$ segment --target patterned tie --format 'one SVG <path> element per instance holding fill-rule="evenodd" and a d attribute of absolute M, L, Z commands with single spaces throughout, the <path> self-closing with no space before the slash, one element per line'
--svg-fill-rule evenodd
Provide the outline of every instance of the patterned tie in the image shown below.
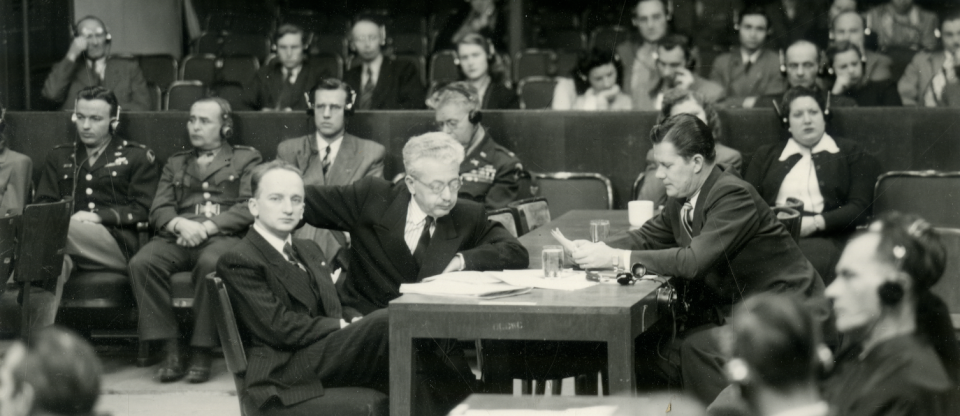
<path fill-rule="evenodd" d="M 293 265 L 298 267 L 302 270 L 307 271 L 301 262 L 300 262 L 298 257 L 293 249 L 292 245 L 288 241 L 283 248 L 283 252 L 287 257 L 288 261 Z"/>
<path fill-rule="evenodd" d="M 748 58 L 746 62 L 745 61 L 744 72 L 746 74 L 748 74 L 752 66 L 752 61 Z"/>
<path fill-rule="evenodd" d="M 322 171 L 325 177 L 331 164 L 329 157 L 331 151 L 331 147 L 328 145 L 325 149 L 324 156 L 322 160 Z"/>
<path fill-rule="evenodd" d="M 286 80 L 287 84 L 292 85 L 295 83 L 294 75 L 294 71 L 293 70 L 285 69 L 287 73 Z"/>
<path fill-rule="evenodd" d="M 680 212 L 681 222 L 685 231 L 687 232 L 688 236 L 692 237 L 692 216 L 693 206 L 689 201 L 685 202 Z"/>
<path fill-rule="evenodd" d="M 363 87 L 361 93 L 358 104 L 360 109 L 366 110 L 371 108 L 373 91 L 375 89 L 376 85 L 372 72 L 371 67 L 367 65 L 365 73 L 367 77 L 367 82 Z"/>
<path fill-rule="evenodd" d="M 417 263 L 418 267 L 421 267 L 431 238 L 430 229 L 434 222 L 434 218 L 430 216 L 426 216 L 425 223 L 413 255 Z"/>
<path fill-rule="evenodd" d="M 207 169 L 212 162 L 214 157 L 214 151 L 207 151 L 200 154 L 197 159 L 197 163 L 201 174 L 206 173 Z"/>

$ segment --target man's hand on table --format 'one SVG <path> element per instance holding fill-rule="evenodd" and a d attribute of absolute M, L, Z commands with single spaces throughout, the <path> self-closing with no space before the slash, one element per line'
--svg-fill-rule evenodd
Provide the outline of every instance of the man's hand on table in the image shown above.
<path fill-rule="evenodd" d="M 592 243 L 585 240 L 575 240 L 574 243 L 577 247 L 572 253 L 572 257 L 574 261 L 583 268 L 590 269 L 611 268 L 616 265 L 620 266 L 624 257 L 629 255 L 629 251 L 625 250 L 611 248 L 602 242 Z"/>

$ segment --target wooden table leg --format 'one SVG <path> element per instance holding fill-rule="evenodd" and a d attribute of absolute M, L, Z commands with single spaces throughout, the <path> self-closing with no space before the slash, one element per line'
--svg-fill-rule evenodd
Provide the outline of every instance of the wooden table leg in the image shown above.
<path fill-rule="evenodd" d="M 617 395 L 636 396 L 636 384 L 634 364 L 634 341 L 629 336 L 629 329 L 620 334 L 610 334 L 616 336 L 607 340 L 608 350 L 608 366 L 610 390 L 610 395 Z"/>
<path fill-rule="evenodd" d="M 402 320 L 391 317 L 392 323 L 389 330 L 390 356 L 390 416 L 408 416 L 415 413 L 412 407 L 416 374 L 415 367 L 416 363 L 411 332 L 395 322 Z"/>

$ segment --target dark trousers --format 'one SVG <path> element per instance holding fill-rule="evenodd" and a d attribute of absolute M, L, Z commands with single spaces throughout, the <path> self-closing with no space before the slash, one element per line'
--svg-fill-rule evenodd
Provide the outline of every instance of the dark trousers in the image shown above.
<path fill-rule="evenodd" d="M 216 264 L 220 256 L 229 250 L 240 240 L 235 236 L 212 236 L 199 246 L 190 248 L 177 245 L 174 238 L 163 236 L 154 238 L 133 257 L 128 265 L 133 288 L 139 306 L 139 329 L 141 341 L 179 338 L 179 330 L 172 305 L 171 284 L 170 278 L 174 273 L 192 270 L 192 279 L 194 286 L 194 326 L 191 345 L 198 347 L 213 347 L 218 345 L 218 336 L 213 313 L 212 294 L 204 280 L 206 275 L 216 270 Z"/>
<path fill-rule="evenodd" d="M 726 359 L 721 348 L 719 337 L 722 327 L 710 322 L 684 331 L 673 337 L 670 318 L 659 321 L 656 328 L 638 337 L 636 343 L 636 363 L 638 386 L 641 390 L 682 389 L 697 398 L 703 403 L 711 403 L 729 383 L 723 369 Z"/>

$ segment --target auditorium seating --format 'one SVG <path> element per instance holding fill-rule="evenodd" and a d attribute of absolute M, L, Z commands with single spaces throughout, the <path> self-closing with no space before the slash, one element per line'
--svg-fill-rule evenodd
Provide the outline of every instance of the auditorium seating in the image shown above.
<path fill-rule="evenodd" d="M 584 209 L 613 209 L 613 191 L 611 181 L 605 176 L 595 173 L 573 172 L 554 172 L 552 173 L 537 173 L 533 175 L 538 191 L 539 196 L 546 198 L 550 206 L 550 214 L 552 218 L 557 218 L 571 210 Z"/>
<path fill-rule="evenodd" d="M 496 210 L 488 211 L 487 214 L 488 219 L 502 224 L 514 237 L 518 237 L 520 234 L 520 224 L 519 213 L 515 208 L 509 207 L 505 207 Z"/>
<path fill-rule="evenodd" d="M 555 74 L 555 63 L 557 59 L 556 53 L 550 50 L 528 49 L 517 54 L 515 62 L 514 74 L 521 80 L 527 77 L 536 76 L 551 76 Z"/>
<path fill-rule="evenodd" d="M 556 82 L 553 78 L 541 76 L 532 76 L 520 80 L 517 89 L 520 101 L 520 109 L 550 109 L 553 97 L 553 92 L 556 86 Z"/>
<path fill-rule="evenodd" d="M 165 100 L 163 107 L 164 110 L 181 111 L 189 111 L 190 107 L 197 100 L 206 96 L 206 88 L 202 82 L 198 81 L 176 81 L 171 86 Z"/>
<path fill-rule="evenodd" d="M 890 211 L 911 212 L 916 213 L 937 227 L 950 227 L 960 229 L 960 171 L 898 171 L 885 173 L 877 179 L 874 196 L 874 215 Z"/>
<path fill-rule="evenodd" d="M 154 55 L 141 55 L 139 58 L 139 63 L 145 79 L 148 83 L 152 83 L 158 86 L 162 91 L 166 91 L 172 83 L 178 79 L 178 60 L 169 54 L 156 54 Z"/>
<path fill-rule="evenodd" d="M 617 25 L 596 28 L 591 34 L 589 42 L 589 47 L 604 50 L 614 50 L 617 44 L 627 39 L 630 33 L 627 28 Z"/>
<path fill-rule="evenodd" d="M 180 80 L 185 81 L 195 80 L 201 82 L 205 85 L 210 85 L 216 80 L 217 74 L 217 57 L 212 54 L 202 54 L 198 55 L 189 55 L 184 58 L 181 67 Z"/>

